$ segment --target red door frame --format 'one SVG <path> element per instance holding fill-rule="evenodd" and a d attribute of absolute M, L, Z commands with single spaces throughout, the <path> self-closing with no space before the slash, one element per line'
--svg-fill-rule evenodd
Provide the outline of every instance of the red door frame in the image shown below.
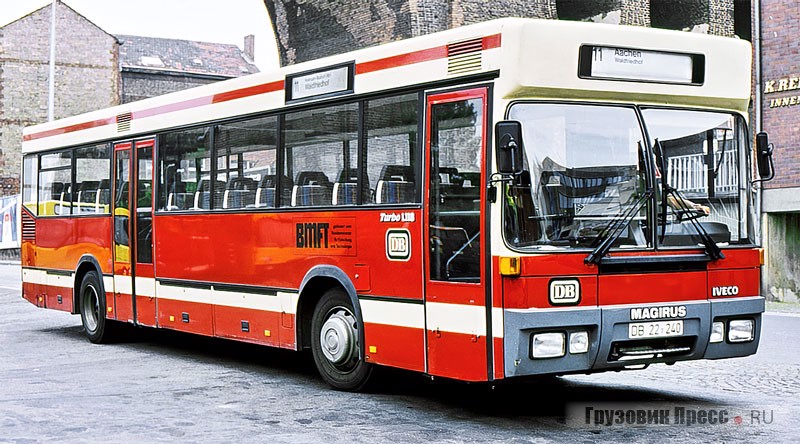
<path fill-rule="evenodd" d="M 150 180 L 151 193 L 149 205 L 150 209 L 151 231 L 151 263 L 142 263 L 138 262 L 139 251 L 132 257 L 134 264 L 134 283 L 136 315 L 136 322 L 141 325 L 152 326 L 157 326 L 157 306 L 155 288 L 154 259 L 155 261 L 153 235 L 154 215 L 156 196 L 154 192 L 155 160 L 155 138 L 134 141 L 135 150 L 133 175 L 132 192 L 134 197 L 132 205 L 137 216 L 133 223 L 133 234 L 132 238 L 138 248 L 139 244 L 138 233 L 138 216 L 140 212 L 138 197 L 139 181 L 141 177 L 140 166 L 140 150 L 150 148 L 151 152 L 150 158 L 151 164 L 149 181 Z M 141 282 L 137 290 L 136 279 L 147 278 L 146 281 Z"/>
<path fill-rule="evenodd" d="M 132 165 L 133 142 L 123 142 L 113 144 L 113 170 L 112 223 L 112 250 L 113 261 L 114 299 L 113 306 L 107 302 L 108 308 L 107 317 L 121 321 L 135 323 L 135 301 L 133 297 L 134 274 L 132 260 L 134 252 L 134 243 L 132 239 L 131 213 L 132 191 L 131 181 L 133 176 Z M 120 261 L 117 243 L 117 218 L 123 216 L 118 214 L 117 202 L 121 199 L 118 178 L 118 164 L 120 153 L 126 153 L 128 164 L 128 179 L 127 200 L 128 204 L 127 227 L 128 261 Z"/>
<path fill-rule="evenodd" d="M 118 200 L 117 177 L 117 162 L 119 153 L 128 152 L 128 228 L 128 262 L 119 261 L 117 256 L 116 239 L 112 244 L 113 248 L 114 298 L 113 305 L 107 302 L 108 310 L 107 316 L 111 319 L 150 326 L 156 326 L 156 301 L 155 294 L 142 296 L 137 295 L 136 288 L 136 277 L 142 277 L 154 279 L 154 268 L 152 263 L 148 264 L 137 263 L 137 243 L 138 233 L 136 216 L 138 209 L 137 194 L 139 174 L 139 149 L 153 148 L 153 158 L 155 154 L 155 138 L 151 138 L 130 142 L 115 143 L 113 147 L 114 185 L 112 204 L 112 213 L 115 220 L 117 216 L 116 205 Z M 153 216 L 155 194 L 151 193 L 150 212 Z M 151 179 L 152 185 L 156 161 L 152 158 Z M 113 222 L 112 229 L 114 231 L 117 223 Z"/>
<path fill-rule="evenodd" d="M 489 286 L 486 261 L 489 241 L 486 229 L 486 194 L 480 192 L 480 283 L 463 283 L 430 280 L 430 259 L 426 253 L 424 256 L 426 324 L 427 374 L 477 381 L 486 380 L 489 375 L 488 358 L 488 335 L 491 335 L 486 313 L 492 306 L 487 307 L 487 290 Z M 426 133 L 424 159 L 426 158 L 423 184 L 431 184 L 430 173 L 432 130 L 432 108 L 436 105 L 474 99 L 480 99 L 482 103 L 482 131 L 480 168 L 481 174 L 480 184 L 485 183 L 489 116 L 489 86 L 439 93 L 432 93 L 426 96 Z M 454 306 L 457 312 L 466 306 L 467 312 L 479 314 L 475 325 L 483 324 L 483 334 L 472 334 L 466 331 L 454 332 L 439 330 L 431 321 L 431 309 L 428 303 L 436 303 L 440 307 Z M 425 188 L 423 225 L 425 244 L 425 251 L 429 251 L 430 239 L 430 188 Z"/>

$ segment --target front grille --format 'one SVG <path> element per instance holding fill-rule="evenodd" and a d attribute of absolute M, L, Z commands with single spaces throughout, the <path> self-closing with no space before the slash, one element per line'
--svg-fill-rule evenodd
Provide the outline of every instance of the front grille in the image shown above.
<path fill-rule="evenodd" d="M 612 343 L 612 345 L 608 360 L 610 362 L 631 360 L 656 359 L 683 356 L 691 354 L 695 348 L 696 337 L 685 337 L 650 339 L 646 340 L 624 341 Z"/>

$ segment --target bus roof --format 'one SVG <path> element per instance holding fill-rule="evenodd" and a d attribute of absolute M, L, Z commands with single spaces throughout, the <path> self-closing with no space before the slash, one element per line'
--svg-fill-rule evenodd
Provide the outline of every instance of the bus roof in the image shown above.
<path fill-rule="evenodd" d="M 280 109 L 289 106 L 319 102 L 346 96 L 373 93 L 418 85 L 439 86 L 497 76 L 494 97 L 510 100 L 526 98 L 605 101 L 694 106 L 746 111 L 750 99 L 751 71 L 751 50 L 748 42 L 731 38 L 649 28 L 548 20 L 509 18 L 495 20 L 342 54 L 142 100 L 29 127 L 23 131 L 23 154 L 27 153 L 155 133 L 172 128 Z M 594 57 L 618 53 L 621 67 L 607 69 L 598 62 L 588 62 L 589 51 L 597 51 Z M 651 60 L 645 78 L 623 64 L 634 66 L 638 63 L 635 51 Z"/>

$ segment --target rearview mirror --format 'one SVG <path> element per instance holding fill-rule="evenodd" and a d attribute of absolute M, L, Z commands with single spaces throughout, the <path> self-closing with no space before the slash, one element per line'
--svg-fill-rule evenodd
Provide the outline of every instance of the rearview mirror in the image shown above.
<path fill-rule="evenodd" d="M 772 156 L 773 146 L 769 142 L 767 133 L 763 132 L 759 132 L 756 136 L 757 162 L 758 171 L 762 181 L 771 180 L 774 176 L 774 168 Z"/>
<path fill-rule="evenodd" d="M 523 166 L 523 147 L 521 123 L 517 121 L 501 121 L 496 124 L 495 130 L 496 152 L 498 172 L 502 174 L 518 174 L 522 172 Z"/>

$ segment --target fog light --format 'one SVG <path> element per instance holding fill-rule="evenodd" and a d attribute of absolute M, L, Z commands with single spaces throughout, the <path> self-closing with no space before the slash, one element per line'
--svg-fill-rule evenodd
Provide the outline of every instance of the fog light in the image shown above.
<path fill-rule="evenodd" d="M 532 357 L 537 359 L 546 358 L 560 357 L 565 355 L 565 333 L 540 333 L 533 336 L 531 350 Z"/>
<path fill-rule="evenodd" d="M 724 322 L 714 322 L 712 325 L 711 333 L 709 341 L 711 343 L 718 343 L 724 340 Z"/>
<path fill-rule="evenodd" d="M 754 320 L 732 320 L 729 322 L 728 335 L 728 340 L 731 342 L 746 342 L 754 340 Z"/>
<path fill-rule="evenodd" d="M 569 353 L 574 354 L 587 353 L 589 348 L 589 339 L 588 332 L 584 331 L 570 333 L 569 341 Z"/>

